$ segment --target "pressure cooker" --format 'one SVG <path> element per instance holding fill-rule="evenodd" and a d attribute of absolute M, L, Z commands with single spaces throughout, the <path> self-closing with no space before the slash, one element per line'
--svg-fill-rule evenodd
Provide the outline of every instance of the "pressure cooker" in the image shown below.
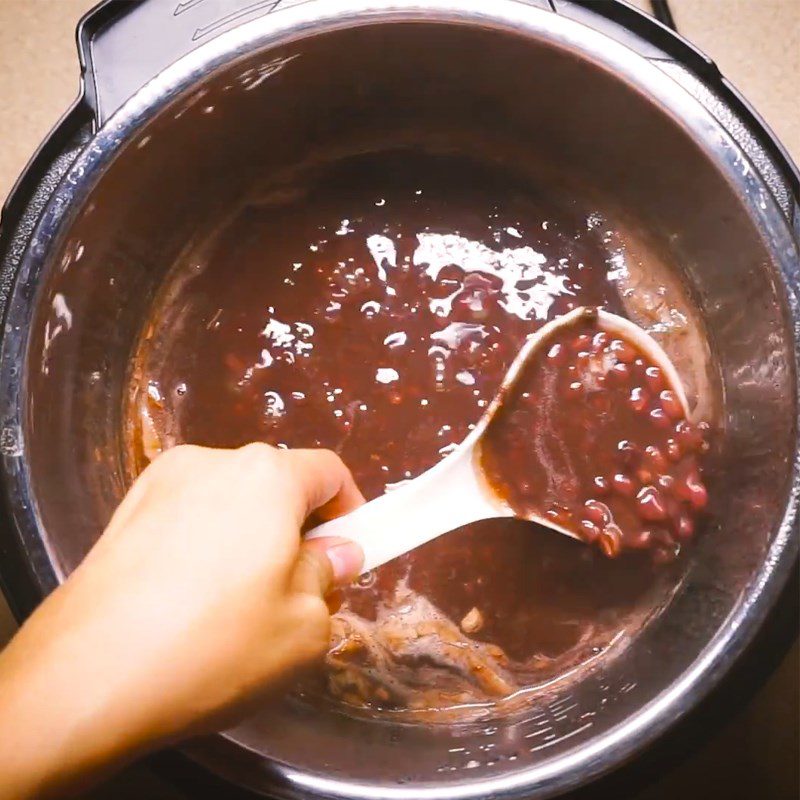
<path fill-rule="evenodd" d="M 190 763 L 254 793 L 277 797 L 440 799 L 547 797 L 582 786 L 628 762 L 674 727 L 716 689 L 753 643 L 797 567 L 800 175 L 782 145 L 711 61 L 672 30 L 624 3 L 541 0 L 106 0 L 84 18 L 77 29 L 83 91 L 30 161 L 2 210 L 0 294 L 4 315 L 0 352 L 0 570 L 5 593 L 20 619 L 76 567 L 98 536 L 127 486 L 120 435 L 122 398 L 133 345 L 162 278 L 202 222 L 220 216 L 254 175 L 267 176 L 326 145 L 385 137 L 411 144 L 424 131 L 469 133 L 477 144 L 501 137 L 589 183 L 670 253 L 703 316 L 723 391 L 725 445 L 738 459 L 718 514 L 695 548 L 692 566 L 666 612 L 647 626 L 625 652 L 589 673 L 565 695 L 489 723 L 438 726 L 360 718 L 280 700 L 265 724 L 190 743 L 181 750 Z M 535 737 L 544 719 L 549 730 L 545 745 Z"/>

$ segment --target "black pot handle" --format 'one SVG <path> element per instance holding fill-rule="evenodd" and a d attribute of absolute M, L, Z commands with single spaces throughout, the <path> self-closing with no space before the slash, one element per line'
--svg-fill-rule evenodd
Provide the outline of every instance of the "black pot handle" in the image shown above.
<path fill-rule="evenodd" d="M 313 0 L 105 0 L 84 16 L 78 26 L 78 46 L 83 74 L 85 102 L 93 109 L 97 127 L 101 126 L 121 105 L 158 73 L 183 56 L 222 33 L 252 19 L 274 13 Z"/>

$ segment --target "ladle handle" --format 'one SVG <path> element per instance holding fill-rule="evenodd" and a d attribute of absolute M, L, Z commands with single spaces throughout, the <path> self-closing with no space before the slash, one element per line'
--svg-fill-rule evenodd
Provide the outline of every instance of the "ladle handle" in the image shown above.
<path fill-rule="evenodd" d="M 367 572 L 449 531 L 478 520 L 507 515 L 509 513 L 493 501 L 488 491 L 482 484 L 472 464 L 471 452 L 454 454 L 408 484 L 367 503 L 349 514 L 322 524 L 308 533 L 306 538 L 339 537 L 357 542 L 363 548 L 365 560 L 362 572 Z"/>

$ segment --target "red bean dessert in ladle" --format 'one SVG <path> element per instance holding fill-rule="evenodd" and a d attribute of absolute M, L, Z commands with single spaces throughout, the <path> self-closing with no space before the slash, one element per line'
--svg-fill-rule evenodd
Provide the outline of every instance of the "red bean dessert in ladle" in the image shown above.
<path fill-rule="evenodd" d="M 698 456 L 708 449 L 705 423 L 694 425 L 687 421 L 680 397 L 661 369 L 633 341 L 600 329 L 596 313 L 588 312 L 571 324 L 556 329 L 531 357 L 487 429 L 481 444 L 480 463 L 492 488 L 521 516 L 536 514 L 577 534 L 582 540 L 598 544 L 606 555 L 615 556 L 624 548 L 653 548 L 657 559 L 669 560 L 676 552 L 676 544 L 693 537 L 697 516 L 707 504 L 707 493 L 701 477 Z"/>

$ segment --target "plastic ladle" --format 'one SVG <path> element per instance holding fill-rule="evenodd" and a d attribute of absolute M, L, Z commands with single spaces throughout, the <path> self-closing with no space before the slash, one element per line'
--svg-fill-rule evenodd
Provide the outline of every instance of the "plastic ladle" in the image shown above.
<path fill-rule="evenodd" d="M 367 572 L 448 532 L 467 524 L 495 517 L 521 517 L 492 489 L 481 468 L 480 459 L 481 442 L 493 418 L 531 358 L 557 330 L 575 323 L 584 315 L 597 313 L 597 328 L 628 340 L 660 368 L 688 418 L 688 405 L 679 375 L 661 346 L 647 333 L 629 320 L 605 311 L 580 307 L 547 323 L 526 341 L 511 364 L 495 397 L 472 431 L 454 451 L 433 467 L 404 485 L 369 502 L 349 514 L 324 523 L 308 532 L 306 539 L 334 536 L 356 541 L 365 553 L 363 572 Z M 527 514 L 524 518 L 574 538 L 579 538 L 575 533 L 538 514 Z"/>

